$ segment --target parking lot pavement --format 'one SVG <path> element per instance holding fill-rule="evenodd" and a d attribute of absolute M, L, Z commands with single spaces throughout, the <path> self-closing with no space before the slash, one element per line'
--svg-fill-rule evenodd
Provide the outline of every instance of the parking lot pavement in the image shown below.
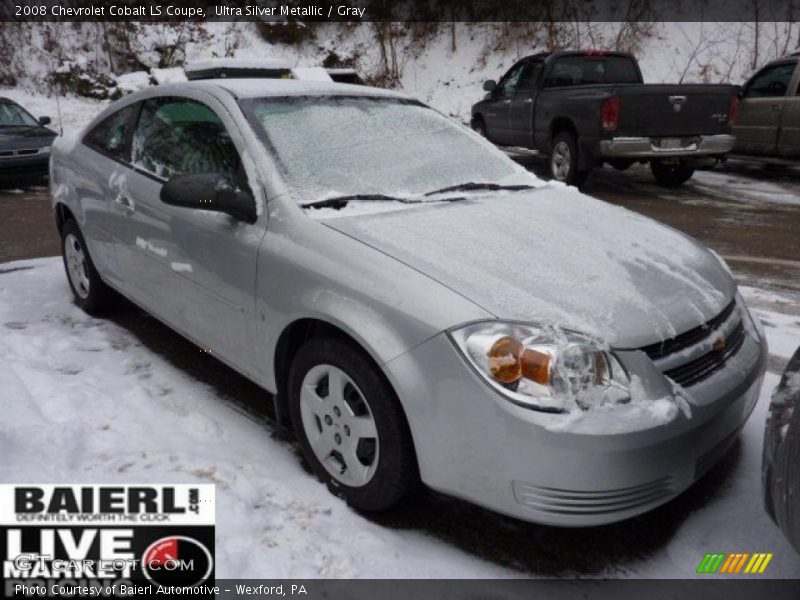
<path fill-rule="evenodd" d="M 44 185 L 40 184 L 35 186 L 0 188 L 0 263 L 14 260 L 55 255 L 59 253 L 60 246 L 50 203 L 49 189 Z"/>

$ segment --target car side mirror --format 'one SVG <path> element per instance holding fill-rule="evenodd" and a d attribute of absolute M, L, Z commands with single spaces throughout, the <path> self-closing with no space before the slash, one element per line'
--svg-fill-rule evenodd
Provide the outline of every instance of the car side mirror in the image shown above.
<path fill-rule="evenodd" d="M 218 174 L 173 175 L 163 186 L 160 193 L 161 200 L 165 204 L 187 208 L 207 210 L 226 213 L 239 220 L 249 223 L 254 223 L 257 217 L 255 200 L 251 192 L 236 188 L 226 179 Z"/>
<path fill-rule="evenodd" d="M 47 116 L 39 116 L 38 121 L 39 125 L 44 126 L 45 126 L 51 123 L 51 117 Z"/>
<path fill-rule="evenodd" d="M 744 97 L 745 93 L 744 87 L 740 85 L 736 85 L 735 87 L 734 85 L 734 93 L 736 97 L 740 99 Z"/>
<path fill-rule="evenodd" d="M 497 88 L 497 84 L 495 80 L 488 80 L 483 83 L 483 90 L 489 92 L 494 92 Z"/>

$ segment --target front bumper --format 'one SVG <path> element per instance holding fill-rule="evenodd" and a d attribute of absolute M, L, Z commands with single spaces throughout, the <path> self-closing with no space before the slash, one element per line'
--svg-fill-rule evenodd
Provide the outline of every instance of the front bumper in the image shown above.
<path fill-rule="evenodd" d="M 548 414 L 517 406 L 498 394 L 468 368 L 444 333 L 386 364 L 387 372 L 401 399 L 412 430 L 423 482 L 437 490 L 523 520 L 562 526 L 594 526 L 633 517 L 666 502 L 690 486 L 726 453 L 757 401 L 766 363 L 766 344 L 750 331 L 739 352 L 710 378 L 690 388 L 691 418 L 680 412 L 666 425 L 625 433 L 579 433 L 553 430 L 564 415 Z M 672 388 L 641 351 L 621 353 L 620 358 L 638 374 L 649 364 L 651 372 L 643 378 L 650 397 L 658 397 Z"/>
<path fill-rule="evenodd" d="M 735 142 L 735 136 L 727 134 L 682 137 L 684 142 L 680 148 L 663 148 L 659 146 L 661 138 L 639 137 L 618 137 L 600 141 L 600 154 L 602 158 L 632 158 L 630 159 L 705 156 L 711 156 L 724 155 L 733 149 Z"/>

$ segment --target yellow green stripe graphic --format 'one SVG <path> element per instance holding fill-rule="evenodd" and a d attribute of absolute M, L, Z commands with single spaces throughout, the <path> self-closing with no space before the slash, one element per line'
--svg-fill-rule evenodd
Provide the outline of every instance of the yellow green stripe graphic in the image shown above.
<path fill-rule="evenodd" d="M 763 574 L 773 557 L 773 553 L 739 553 L 707 553 L 702 560 L 695 572 L 701 574 Z"/>

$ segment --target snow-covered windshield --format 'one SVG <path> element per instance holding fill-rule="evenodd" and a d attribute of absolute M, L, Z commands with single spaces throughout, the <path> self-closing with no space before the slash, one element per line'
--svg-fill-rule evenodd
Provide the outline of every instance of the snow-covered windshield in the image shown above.
<path fill-rule="evenodd" d="M 428 192 L 469 182 L 510 183 L 520 179 L 521 169 L 512 161 L 461 125 L 433 110 L 412 101 L 381 97 L 304 96 L 254 99 L 242 101 L 242 106 L 259 135 L 276 157 L 288 183 L 293 188 L 299 202 L 306 203 L 347 195 L 421 196 Z M 531 178 L 522 174 L 525 183 L 531 184 Z"/>
<path fill-rule="evenodd" d="M 38 125 L 37 120 L 21 107 L 17 104 L 8 100 L 0 99 L 0 127 L 25 127 L 27 126 L 34 127 Z"/>

